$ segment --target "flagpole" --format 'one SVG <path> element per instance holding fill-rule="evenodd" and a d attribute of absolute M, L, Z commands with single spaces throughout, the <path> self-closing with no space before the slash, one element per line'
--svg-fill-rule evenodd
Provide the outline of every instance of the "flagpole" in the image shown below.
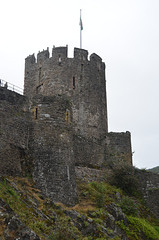
<path fill-rule="evenodd" d="M 81 14 L 82 10 L 80 8 L 80 48 L 82 48 L 82 21 Z"/>

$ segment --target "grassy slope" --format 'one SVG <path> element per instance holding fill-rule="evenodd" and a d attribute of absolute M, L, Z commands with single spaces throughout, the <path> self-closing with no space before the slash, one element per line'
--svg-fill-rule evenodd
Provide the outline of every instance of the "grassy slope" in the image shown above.
<path fill-rule="evenodd" d="M 159 221 L 151 214 L 149 210 L 144 207 L 141 200 L 123 194 L 123 192 L 119 189 L 106 183 L 98 183 L 94 182 L 89 184 L 83 183 L 77 183 L 78 187 L 79 203 L 73 207 L 67 207 L 60 204 L 54 204 L 48 199 L 44 198 L 39 190 L 34 187 L 34 183 L 30 180 L 26 178 L 15 178 L 10 177 L 1 179 L 0 184 L 0 198 L 4 200 L 10 207 L 17 214 L 24 224 L 34 231 L 41 239 L 64 240 L 68 239 L 91 240 L 113 239 L 120 240 L 124 234 L 129 240 L 151 239 L 159 240 Z M 0 219 L 0 226 L 3 222 L 3 227 L 0 228 L 0 236 L 3 238 L 5 227 L 5 220 L 2 216 Z M 116 232 L 113 231 L 117 228 Z"/>

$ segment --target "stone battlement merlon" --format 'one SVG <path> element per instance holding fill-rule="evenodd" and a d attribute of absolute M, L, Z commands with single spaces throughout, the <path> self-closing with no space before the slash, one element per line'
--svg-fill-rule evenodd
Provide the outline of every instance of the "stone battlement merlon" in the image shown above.
<path fill-rule="evenodd" d="M 52 52 L 52 57 L 53 59 L 57 59 L 61 61 L 64 59 L 66 59 L 68 56 L 68 46 L 64 47 L 53 47 Z"/>
<path fill-rule="evenodd" d="M 46 49 L 48 50 L 43 50 L 43 51 L 38 53 L 37 56 L 37 63 L 40 63 L 44 61 L 50 57 L 49 48 Z"/>
<path fill-rule="evenodd" d="M 96 54 L 94 53 L 90 55 L 90 61 L 102 62 L 102 58 Z"/>
<path fill-rule="evenodd" d="M 33 55 L 29 55 L 26 59 L 25 57 L 25 63 L 32 64 L 36 63 L 36 59 L 34 54 L 31 54 Z"/>
<path fill-rule="evenodd" d="M 83 49 L 78 48 L 74 48 L 74 58 L 85 61 L 86 60 L 88 60 L 88 51 Z"/>
<path fill-rule="evenodd" d="M 53 46 L 52 51 L 52 57 L 50 57 L 49 47 L 48 49 L 42 51 L 37 54 L 37 63 L 41 63 L 50 58 L 59 62 L 64 60 L 68 58 L 68 46 L 64 47 L 57 47 Z M 88 61 L 88 51 L 84 49 L 76 48 L 74 48 L 74 55 L 72 59 L 76 59 L 80 61 Z M 103 63 L 101 57 L 94 53 L 90 55 L 90 62 Z M 27 64 L 32 64 L 36 63 L 36 59 L 34 55 L 34 54 L 30 55 L 25 59 L 25 61 Z"/>

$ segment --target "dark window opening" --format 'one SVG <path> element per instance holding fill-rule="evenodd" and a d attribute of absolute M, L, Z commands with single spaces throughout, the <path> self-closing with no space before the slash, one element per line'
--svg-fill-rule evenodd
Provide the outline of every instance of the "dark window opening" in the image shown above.
<path fill-rule="evenodd" d="M 74 90 L 76 86 L 75 83 L 76 85 L 75 81 L 75 77 L 73 77 L 73 88 Z"/>
<path fill-rule="evenodd" d="M 81 64 L 81 71 L 83 71 L 83 66 L 85 65 Z"/>
<path fill-rule="evenodd" d="M 38 108 L 35 108 L 35 119 L 38 119 Z"/>

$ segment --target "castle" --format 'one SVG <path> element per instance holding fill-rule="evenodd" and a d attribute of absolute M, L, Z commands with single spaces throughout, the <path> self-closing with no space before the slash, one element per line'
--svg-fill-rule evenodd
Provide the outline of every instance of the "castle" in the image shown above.
<path fill-rule="evenodd" d="M 95 168 L 101 169 L 111 165 L 117 164 L 121 161 L 125 161 L 129 164 L 132 164 L 131 138 L 129 132 L 123 133 L 108 132 L 105 69 L 105 65 L 101 58 L 95 53 L 91 54 L 88 60 L 88 51 L 82 49 L 74 48 L 74 58 L 68 58 L 67 53 L 68 50 L 67 47 L 53 47 L 51 57 L 48 49 L 38 53 L 36 59 L 34 55 L 28 56 L 25 61 L 24 95 L 17 94 L 2 87 L 0 87 L 0 149 L 1 153 L 0 158 L 0 174 L 22 175 L 30 170 L 35 181 L 44 194 L 56 201 L 60 201 L 69 204 L 74 204 L 77 198 L 76 193 L 75 169 L 77 166 Z"/>

